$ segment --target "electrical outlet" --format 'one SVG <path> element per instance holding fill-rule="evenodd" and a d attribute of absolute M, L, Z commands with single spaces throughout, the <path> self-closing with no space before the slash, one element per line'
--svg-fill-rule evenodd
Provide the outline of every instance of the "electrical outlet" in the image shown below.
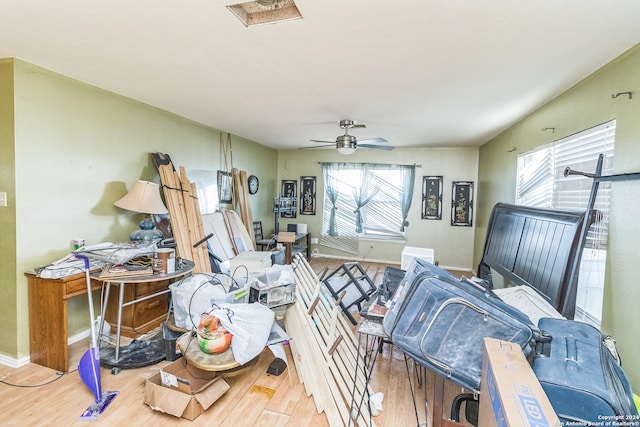
<path fill-rule="evenodd" d="M 5 192 L 0 192 L 0 207 L 7 207 L 7 193 Z"/>
<path fill-rule="evenodd" d="M 319 242 L 318 238 L 316 238 L 312 237 L 311 240 L 311 244 L 318 244 Z"/>

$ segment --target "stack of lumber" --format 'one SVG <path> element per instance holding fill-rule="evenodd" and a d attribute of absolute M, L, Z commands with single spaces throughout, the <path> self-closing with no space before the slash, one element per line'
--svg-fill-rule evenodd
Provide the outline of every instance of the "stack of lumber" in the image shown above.
<path fill-rule="evenodd" d="M 242 222 L 246 230 L 250 237 L 252 244 L 252 248 L 256 250 L 255 241 L 255 237 L 253 227 L 253 223 L 251 207 L 249 201 L 248 182 L 247 171 L 240 171 L 236 168 L 233 168 L 232 173 L 234 194 L 235 192 L 235 198 Z"/>
<path fill-rule="evenodd" d="M 296 303 L 289 307 L 285 319 L 285 327 L 291 338 L 290 345 L 297 372 L 308 396 L 313 396 L 318 413 L 325 411 L 330 426 L 373 426 L 371 408 L 369 398 L 373 393 L 366 382 L 364 357 L 358 350 L 358 341 L 348 321 L 340 312 L 339 301 L 335 302 L 302 255 L 297 255 L 293 263 L 296 287 Z"/>
<path fill-rule="evenodd" d="M 195 183 L 190 182 L 186 174 L 184 167 L 180 166 L 180 177 L 175 170 L 171 162 L 158 165 L 158 171 L 160 176 L 165 202 L 169 211 L 171 226 L 176 245 L 177 255 L 182 258 L 191 260 L 195 263 L 194 272 L 199 273 L 212 272 L 206 242 L 202 242 L 205 236 L 197 195 L 197 189 Z"/>

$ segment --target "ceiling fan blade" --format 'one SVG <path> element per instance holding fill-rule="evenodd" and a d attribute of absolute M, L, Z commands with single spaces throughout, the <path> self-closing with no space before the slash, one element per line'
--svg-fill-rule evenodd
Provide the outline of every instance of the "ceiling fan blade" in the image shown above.
<path fill-rule="evenodd" d="M 335 143 L 328 143 L 328 144 L 316 146 L 300 147 L 297 149 L 312 149 L 331 148 L 335 148 Z M 318 142 L 320 141 L 315 141 Z"/>
<path fill-rule="evenodd" d="M 321 143 L 332 144 L 336 144 L 336 142 L 334 141 L 320 140 L 316 140 L 312 139 L 309 141 L 314 142 Z"/>
<path fill-rule="evenodd" d="M 357 147 L 360 148 L 365 148 L 378 149 L 385 150 L 389 151 L 394 149 L 396 147 L 385 145 L 376 145 L 366 144 L 362 144 L 359 142 L 358 141 Z"/>
<path fill-rule="evenodd" d="M 359 145 L 362 143 L 366 144 L 373 143 L 385 143 L 389 142 L 385 139 L 383 138 L 373 138 L 371 139 L 361 139 L 363 140 L 358 139 L 357 141 Z"/>

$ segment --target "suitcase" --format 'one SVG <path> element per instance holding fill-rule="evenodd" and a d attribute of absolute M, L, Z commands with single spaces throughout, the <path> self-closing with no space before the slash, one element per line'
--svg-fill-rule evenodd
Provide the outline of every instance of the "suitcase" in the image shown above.
<path fill-rule="evenodd" d="M 525 314 L 503 302 L 490 290 L 469 280 L 459 279 L 429 262 L 419 259 L 414 259 L 394 295 L 388 311 L 383 320 L 383 328 L 394 344 L 422 365 L 471 390 L 479 391 L 482 365 L 483 337 L 490 337 L 516 343 L 521 346 L 525 355 L 530 354 L 535 341 L 540 339 L 538 330 Z"/>
<path fill-rule="evenodd" d="M 585 323 L 561 319 L 544 318 L 539 321 L 538 327 L 551 335 L 552 340 L 539 348 L 533 358 L 533 369 L 559 418 L 566 424 L 570 421 L 580 425 L 607 425 L 599 423 L 612 421 L 611 425 L 628 425 L 623 422 L 636 423 L 640 421 L 634 402 L 630 384 L 625 374 L 613 355 L 603 343 L 603 337 L 599 330 Z"/>

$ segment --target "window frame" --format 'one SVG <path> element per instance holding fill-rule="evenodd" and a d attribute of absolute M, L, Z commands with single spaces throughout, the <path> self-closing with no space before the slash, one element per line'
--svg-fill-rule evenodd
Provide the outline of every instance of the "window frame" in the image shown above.
<path fill-rule="evenodd" d="M 567 210 L 586 210 L 593 185 L 592 178 L 581 175 L 565 175 L 566 169 L 588 173 L 594 173 L 599 155 L 604 154 L 602 176 L 611 175 L 613 171 L 616 119 L 606 122 L 518 155 L 515 203 L 524 205 Z M 610 183 L 600 182 L 594 207 L 599 212 L 601 220 L 590 227 L 581 257 L 576 306 L 576 317 L 599 328 L 601 320 L 607 250 L 609 206 L 611 191 Z M 528 167 L 534 170 L 531 174 L 523 171 Z"/>
<path fill-rule="evenodd" d="M 322 225 L 322 235 L 342 238 L 401 241 L 405 239 L 406 218 L 413 198 L 413 192 L 415 177 L 415 165 L 396 165 L 376 163 L 321 163 L 325 182 Z M 335 225 L 334 232 L 331 226 L 331 214 L 334 210 Z M 362 222 L 362 230 L 358 231 L 358 215 Z M 333 197 L 337 197 L 334 209 Z M 389 218 L 394 218 L 389 226 Z M 338 195 L 332 194 L 337 190 Z"/>

